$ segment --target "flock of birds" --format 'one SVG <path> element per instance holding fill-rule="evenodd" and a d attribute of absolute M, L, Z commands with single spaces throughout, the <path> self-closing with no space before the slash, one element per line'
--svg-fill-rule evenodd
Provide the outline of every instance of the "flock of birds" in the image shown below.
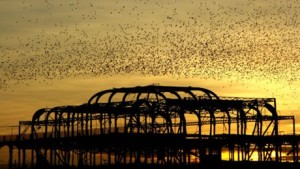
<path fill-rule="evenodd" d="M 29 85 L 33 82 L 47 83 L 55 79 L 75 78 L 88 76 L 92 77 L 111 76 L 123 74 L 127 76 L 141 75 L 148 76 L 166 76 L 176 78 L 189 78 L 214 79 L 222 81 L 245 82 L 252 80 L 260 81 L 264 80 L 271 84 L 275 83 L 290 86 L 300 80 L 300 4 L 295 1 L 271 0 L 263 1 L 251 0 L 243 1 L 239 0 L 233 1 L 200 1 L 192 0 L 188 3 L 174 0 L 163 1 L 155 0 L 96 1 L 52 1 L 46 0 L 40 4 L 24 2 L 22 10 L 29 13 L 38 8 L 45 8 L 45 13 L 40 16 L 34 15 L 23 16 L 12 21 L 10 27 L 27 26 L 36 30 L 30 36 L 17 33 L 6 38 L 1 38 L 0 51 L 0 89 L 4 90 L 15 84 L 25 84 Z M 64 17 L 57 14 L 59 10 L 63 11 Z M 9 45 L 14 41 L 14 45 Z"/>

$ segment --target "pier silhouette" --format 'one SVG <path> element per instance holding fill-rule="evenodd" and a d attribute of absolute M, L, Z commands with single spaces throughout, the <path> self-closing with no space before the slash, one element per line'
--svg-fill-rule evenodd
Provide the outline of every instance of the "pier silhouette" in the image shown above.
<path fill-rule="evenodd" d="M 0 148 L 7 146 L 9 150 L 8 168 L 54 168 L 138 168 L 216 168 L 246 168 L 262 167 L 266 169 L 293 168 L 299 167 L 299 148 L 300 136 L 295 133 L 295 116 L 279 116 L 276 109 L 276 98 L 254 98 L 232 97 L 221 97 L 209 89 L 198 87 L 166 86 L 150 85 L 133 87 L 115 88 L 101 91 L 93 95 L 87 102 L 80 105 L 67 105 L 40 109 L 35 112 L 30 121 L 19 121 L 18 134 L 11 136 L 0 136 Z M 292 127 L 289 135 L 279 132 L 279 121 L 289 121 Z"/>

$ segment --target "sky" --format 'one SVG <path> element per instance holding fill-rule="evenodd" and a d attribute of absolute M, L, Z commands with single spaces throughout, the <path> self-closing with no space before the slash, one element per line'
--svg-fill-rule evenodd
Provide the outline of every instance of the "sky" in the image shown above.
<path fill-rule="evenodd" d="M 160 85 L 204 87 L 213 91 L 220 96 L 228 96 L 262 98 L 276 98 L 278 114 L 283 115 L 294 115 L 300 125 L 300 101 L 298 97 L 300 93 L 300 4 L 298 0 L 184 0 L 102 0 L 98 1 L 86 0 L 82 1 L 78 0 L 0 0 L 0 133 L 4 131 L 15 132 L 9 126 L 17 126 L 19 121 L 30 120 L 34 112 L 41 108 L 65 105 L 79 105 L 87 102 L 92 95 L 102 90 L 121 87 L 130 87 L 156 84 Z"/>

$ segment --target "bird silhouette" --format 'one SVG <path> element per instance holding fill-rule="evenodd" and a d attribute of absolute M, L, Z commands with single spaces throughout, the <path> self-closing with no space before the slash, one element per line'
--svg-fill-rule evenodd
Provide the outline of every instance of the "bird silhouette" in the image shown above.
<path fill-rule="evenodd" d="M 24 84 L 29 85 L 33 82 L 49 83 L 55 79 L 77 78 L 86 76 L 95 77 L 123 74 L 127 76 L 139 75 L 154 76 L 165 76 L 177 79 L 183 78 L 212 79 L 234 83 L 239 82 L 245 84 L 249 81 L 259 82 L 264 81 L 269 85 L 275 84 L 295 91 L 292 85 L 300 80 L 299 31 L 299 4 L 295 1 L 268 0 L 263 3 L 258 3 L 254 1 L 235 1 L 231 3 L 224 1 L 199 1 L 190 0 L 189 3 L 171 0 L 165 1 L 140 1 L 136 0 L 120 1 L 107 1 L 103 3 L 91 1 L 45 1 L 41 3 L 24 1 L 21 5 L 18 17 L 13 18 L 10 22 L 11 27 L 17 31 L 17 27 L 28 27 L 26 35 L 18 33 L 3 40 L 0 47 L 1 55 L 0 67 L 1 71 L 0 89 L 4 90 L 15 84 Z M 43 14 L 37 15 L 37 9 L 44 10 Z M 60 15 L 57 11 L 63 12 L 64 16 Z"/>

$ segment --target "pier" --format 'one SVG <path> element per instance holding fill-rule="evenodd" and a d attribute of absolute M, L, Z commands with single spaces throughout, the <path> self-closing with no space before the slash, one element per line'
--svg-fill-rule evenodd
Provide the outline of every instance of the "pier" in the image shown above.
<path fill-rule="evenodd" d="M 198 87 L 164 86 L 150 85 L 122 88 L 115 88 L 101 91 L 93 95 L 87 102 L 80 105 L 66 105 L 49 108 L 42 108 L 33 113 L 31 121 L 20 121 L 18 127 L 18 133 L 12 136 L 0 136 L 0 148 L 8 146 L 9 150 L 8 169 L 33 168 L 114 168 L 164 168 L 168 167 L 177 168 L 212 168 L 216 167 L 249 169 L 258 166 L 268 169 L 300 167 L 299 160 L 299 152 L 300 136 L 295 133 L 295 116 L 279 116 L 276 109 L 276 98 L 262 98 L 222 97 L 208 89 Z M 288 121 L 292 126 L 288 134 L 279 132 L 280 121 Z"/>

